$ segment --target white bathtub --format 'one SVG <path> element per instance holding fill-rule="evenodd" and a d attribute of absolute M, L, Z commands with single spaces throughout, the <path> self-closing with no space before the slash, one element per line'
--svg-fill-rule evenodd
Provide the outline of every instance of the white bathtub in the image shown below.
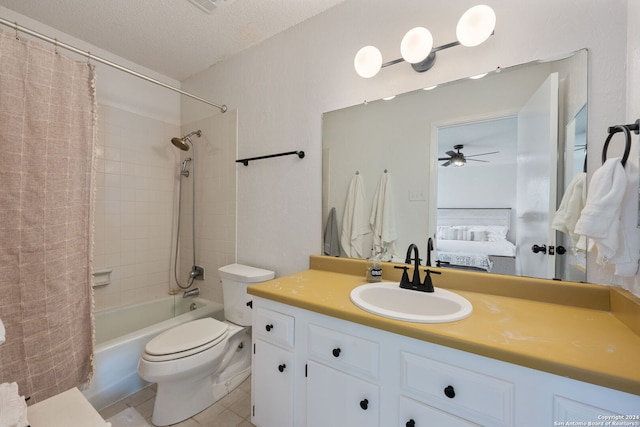
<path fill-rule="evenodd" d="M 213 317 L 219 320 L 224 320 L 223 305 L 200 298 L 183 298 L 177 295 L 95 313 L 96 342 L 93 379 L 88 389 L 82 392 L 96 409 L 100 410 L 121 399 L 141 389 L 149 384 L 140 378 L 137 373 L 138 360 L 147 342 L 161 332 L 179 324 L 192 320 L 205 317 Z M 189 308 L 194 302 L 197 308 L 193 311 Z"/>

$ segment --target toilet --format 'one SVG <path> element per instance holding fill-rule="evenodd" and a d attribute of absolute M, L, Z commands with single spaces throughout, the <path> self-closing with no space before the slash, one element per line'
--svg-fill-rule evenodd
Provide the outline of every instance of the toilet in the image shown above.
<path fill-rule="evenodd" d="M 250 329 L 252 317 L 250 297 L 246 292 L 247 285 L 273 279 L 275 272 L 239 264 L 231 264 L 219 269 L 223 292 L 225 322 L 208 317 L 190 321 L 163 332 L 147 343 L 138 365 L 138 374 L 145 381 L 158 383 L 151 422 L 157 426 L 164 426 L 180 422 L 202 411 L 230 392 L 250 375 L 251 361 L 251 342 Z"/>

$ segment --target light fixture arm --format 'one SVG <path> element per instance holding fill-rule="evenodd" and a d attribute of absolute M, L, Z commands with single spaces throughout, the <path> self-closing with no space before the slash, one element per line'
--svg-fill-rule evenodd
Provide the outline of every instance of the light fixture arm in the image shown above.
<path fill-rule="evenodd" d="M 425 72 L 432 68 L 435 64 L 436 58 L 436 53 L 440 51 L 462 45 L 457 39 L 456 41 L 439 46 L 433 48 L 428 56 L 422 61 L 418 63 L 411 64 L 412 68 L 417 72 Z M 406 62 L 403 58 L 399 58 L 382 64 L 381 68 L 383 68 L 400 63 Z M 496 33 L 493 31 L 490 36 L 492 36 Z"/>

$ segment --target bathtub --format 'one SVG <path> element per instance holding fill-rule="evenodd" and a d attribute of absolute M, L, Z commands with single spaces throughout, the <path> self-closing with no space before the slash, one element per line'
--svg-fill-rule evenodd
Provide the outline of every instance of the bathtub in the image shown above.
<path fill-rule="evenodd" d="M 198 318 L 209 317 L 224 321 L 223 305 L 200 298 L 184 298 L 179 295 L 155 299 L 150 301 L 103 311 L 95 312 L 96 344 L 94 359 L 94 374 L 90 386 L 82 393 L 96 409 L 100 410 L 121 399 L 149 385 L 137 375 L 138 360 L 147 342 L 160 333 L 175 326 Z M 195 309 L 191 310 L 191 304 L 195 304 Z"/>

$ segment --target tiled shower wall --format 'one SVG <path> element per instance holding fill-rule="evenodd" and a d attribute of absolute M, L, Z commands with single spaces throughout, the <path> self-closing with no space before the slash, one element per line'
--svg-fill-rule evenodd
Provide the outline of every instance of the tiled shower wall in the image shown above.
<path fill-rule="evenodd" d="M 93 271 L 111 269 L 111 284 L 95 288 L 96 310 L 121 306 L 167 295 L 170 289 L 175 289 L 173 271 L 178 192 L 178 175 L 181 161 L 186 157 L 196 157 L 196 239 L 197 263 L 205 267 L 205 280 L 195 282 L 204 297 L 222 303 L 222 295 L 217 270 L 221 266 L 235 262 L 236 204 L 235 158 L 236 148 L 236 111 L 230 111 L 181 127 L 110 106 L 100 105 L 99 110 L 96 174 L 97 185 Z M 183 184 L 183 202 L 180 261 L 178 275 L 184 284 L 192 264 L 191 245 L 191 176 Z M 201 128 L 202 138 L 192 137 L 197 151 L 182 152 L 169 143 L 172 137 L 179 136 Z"/>
<path fill-rule="evenodd" d="M 174 197 L 179 155 L 170 142 L 171 137 L 180 134 L 180 127 L 112 107 L 100 105 L 99 112 L 96 170 L 96 186 L 94 270 L 111 269 L 111 284 L 95 288 L 96 310 L 139 302 L 147 299 L 168 295 L 174 211 Z"/>

